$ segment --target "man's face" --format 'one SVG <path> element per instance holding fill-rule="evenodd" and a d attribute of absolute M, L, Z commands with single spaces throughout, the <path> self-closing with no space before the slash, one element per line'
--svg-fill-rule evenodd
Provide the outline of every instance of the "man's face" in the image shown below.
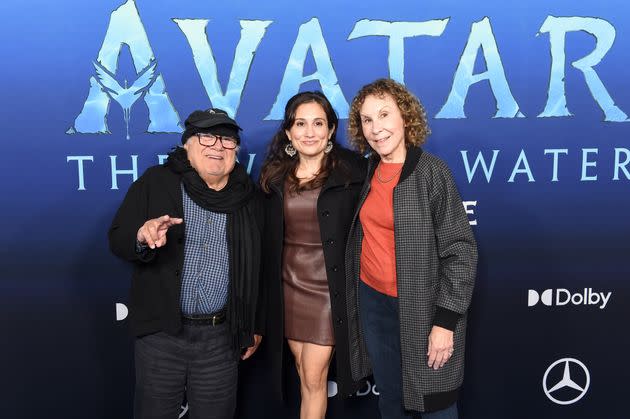
<path fill-rule="evenodd" d="M 206 182 L 219 183 L 227 180 L 230 172 L 234 169 L 238 147 L 234 149 L 228 149 L 224 148 L 221 141 L 217 141 L 213 146 L 205 146 L 201 145 L 198 136 L 195 135 L 188 138 L 184 146 L 187 152 L 188 158 L 192 166 Z"/>

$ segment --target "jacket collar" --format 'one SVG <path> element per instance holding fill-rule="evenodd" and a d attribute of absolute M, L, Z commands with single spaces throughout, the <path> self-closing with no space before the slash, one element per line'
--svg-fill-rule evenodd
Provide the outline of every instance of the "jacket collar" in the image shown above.
<path fill-rule="evenodd" d="M 422 148 L 418 147 L 408 147 L 406 155 L 403 165 L 400 177 L 398 182 L 399 184 L 405 180 L 413 171 L 416 167 L 421 156 L 423 152 Z M 373 152 L 371 153 L 369 160 L 368 178 L 371 182 L 371 180 L 377 167 L 380 162 L 380 157 L 377 153 Z"/>
<path fill-rule="evenodd" d="M 400 177 L 399 182 L 400 183 L 404 181 L 414 171 L 423 152 L 422 148 L 418 147 L 411 147 L 407 149 L 407 153 Z"/>
<path fill-rule="evenodd" d="M 269 183 L 269 190 L 275 193 L 282 198 L 283 196 L 283 190 L 284 188 L 282 186 L 284 182 L 284 178 L 283 177 L 282 181 L 278 181 L 272 182 Z"/>

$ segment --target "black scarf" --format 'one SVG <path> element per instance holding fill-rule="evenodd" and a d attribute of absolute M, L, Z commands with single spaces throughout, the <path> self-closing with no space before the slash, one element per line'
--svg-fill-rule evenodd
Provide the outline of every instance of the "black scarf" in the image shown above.
<path fill-rule="evenodd" d="M 258 293 L 258 281 L 260 261 L 260 251 L 261 235 L 259 226 L 256 221 L 258 206 L 249 203 L 256 197 L 256 188 L 243 166 L 237 163 L 229 176 L 226 186 L 218 192 L 209 188 L 189 162 L 185 148 L 177 147 L 169 154 L 165 165 L 181 177 L 186 192 L 197 205 L 210 211 L 227 214 L 227 235 L 229 254 L 229 274 L 230 282 L 226 318 L 230 326 L 233 338 L 233 347 L 236 351 L 252 345 L 255 311 Z"/>

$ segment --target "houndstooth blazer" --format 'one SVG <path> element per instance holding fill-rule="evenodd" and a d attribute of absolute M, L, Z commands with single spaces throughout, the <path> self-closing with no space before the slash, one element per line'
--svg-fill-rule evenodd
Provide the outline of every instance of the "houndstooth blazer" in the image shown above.
<path fill-rule="evenodd" d="M 433 411 L 447 407 L 457 399 L 458 390 L 463 381 L 466 322 L 466 315 L 473 291 L 477 259 L 477 247 L 461 199 L 449 169 L 443 161 L 419 148 L 409 148 L 399 181 L 394 190 L 394 228 L 397 284 L 399 308 L 404 404 L 406 410 Z M 363 232 L 358 214 L 370 190 L 370 181 L 379 160 L 378 156 L 371 156 L 367 179 L 363 187 L 346 246 L 347 301 L 349 342 L 352 376 L 356 381 L 372 374 L 358 316 L 358 290 Z M 427 366 L 428 336 L 434 324 L 454 330 L 454 352 L 451 359 L 441 368 L 436 371 Z"/>

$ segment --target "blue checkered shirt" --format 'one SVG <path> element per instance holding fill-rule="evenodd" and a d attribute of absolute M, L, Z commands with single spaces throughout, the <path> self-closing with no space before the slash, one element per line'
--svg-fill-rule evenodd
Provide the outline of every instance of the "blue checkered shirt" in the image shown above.
<path fill-rule="evenodd" d="M 229 259 L 226 229 L 227 214 L 217 213 L 202 208 L 192 201 L 182 186 L 185 227 L 185 252 L 182 276 L 181 301 L 181 307 L 183 315 L 204 314 L 209 314 L 223 309 L 227 300 L 229 280 Z"/>

